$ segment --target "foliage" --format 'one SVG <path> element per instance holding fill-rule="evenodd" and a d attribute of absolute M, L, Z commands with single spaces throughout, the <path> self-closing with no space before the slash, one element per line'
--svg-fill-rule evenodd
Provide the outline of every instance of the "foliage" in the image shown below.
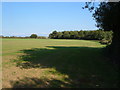
<path fill-rule="evenodd" d="M 37 38 L 37 34 L 31 34 L 30 38 Z"/>
<path fill-rule="evenodd" d="M 119 26 L 120 18 L 120 2 L 109 2 L 105 3 L 106 2 L 102 3 L 98 6 L 100 7 L 96 9 L 94 14 L 93 15 L 96 20 L 97 24 L 97 26 L 104 29 L 105 30 L 112 30 L 114 32 L 112 42 L 110 46 L 109 47 L 109 53 L 108 53 L 111 57 L 114 63 L 120 63 L 119 60 L 120 60 L 119 56 L 120 46 L 120 40 L 119 38 L 120 34 L 120 30 L 119 32 L 120 28 L 120 24 Z"/>
<path fill-rule="evenodd" d="M 101 2 L 99 5 L 100 6 L 96 8 L 94 13 L 93 16 L 95 19 L 97 23 L 97 27 L 106 31 L 113 31 L 113 36 L 111 45 L 109 47 L 109 54 L 108 52 L 110 59 L 111 57 L 111 61 L 112 59 L 114 63 L 116 63 L 120 64 L 119 60 L 120 60 L 119 54 L 120 48 L 120 37 L 119 39 L 120 33 L 120 24 L 119 26 L 120 22 L 120 1 L 116 2 L 109 2 L 110 1 L 108 0 L 108 2 Z M 91 2 L 87 2 L 85 8 L 86 8 L 90 9 L 91 12 L 91 8 L 92 7 L 95 7 L 94 5 L 92 6 L 91 5 Z M 107 48 L 106 50 L 108 50 Z"/>
<path fill-rule="evenodd" d="M 49 36 L 49 38 L 54 39 L 76 39 L 91 40 L 108 40 L 106 41 L 111 42 L 112 38 L 112 31 L 105 31 L 101 30 L 89 31 L 84 31 L 80 30 L 82 31 L 65 31 L 61 32 L 53 31 Z"/>
<path fill-rule="evenodd" d="M 105 3 L 107 2 L 102 2 L 97 9 L 96 9 L 94 14 L 93 15 L 93 16 L 95 19 L 97 23 L 97 26 L 100 28 L 108 31 L 113 30 L 113 31 L 116 30 L 115 27 L 119 26 L 118 20 L 120 7 L 119 4 L 120 6 L 120 2 L 111 2 Z"/>

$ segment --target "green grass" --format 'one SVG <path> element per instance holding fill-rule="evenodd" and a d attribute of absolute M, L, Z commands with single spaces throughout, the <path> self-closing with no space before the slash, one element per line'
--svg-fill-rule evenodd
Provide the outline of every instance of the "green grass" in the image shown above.
<path fill-rule="evenodd" d="M 14 70 L 8 70 L 9 77 L 12 77 L 9 79 L 3 79 L 3 82 L 5 82 L 3 86 L 8 88 L 10 84 L 12 88 L 17 87 L 43 87 L 47 88 L 52 87 L 67 87 L 71 88 L 72 87 L 77 88 L 75 87 L 84 88 L 105 88 L 105 87 L 109 88 L 113 88 L 117 87 L 118 79 L 118 74 L 115 67 L 110 63 L 108 58 L 103 54 L 103 49 L 106 45 L 102 45 L 96 41 L 75 40 L 49 39 L 2 39 L 3 49 L 2 57 L 3 55 L 3 67 L 6 72 L 11 66 Z M 12 78 L 16 78 L 18 77 L 21 79 L 13 80 L 12 79 Z M 6 82 L 10 82 L 8 86 Z M 3 75 L 4 78 L 8 78 L 6 77 Z M 23 76 L 26 75 L 28 76 Z"/>

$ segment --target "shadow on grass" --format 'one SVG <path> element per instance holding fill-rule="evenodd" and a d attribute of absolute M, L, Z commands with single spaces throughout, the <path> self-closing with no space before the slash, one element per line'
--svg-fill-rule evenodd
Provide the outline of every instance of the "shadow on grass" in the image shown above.
<path fill-rule="evenodd" d="M 22 50 L 22 51 L 25 55 L 20 56 L 18 60 L 16 60 L 17 64 L 18 67 L 26 69 L 33 68 L 53 68 L 57 71 L 61 73 L 61 74 L 68 75 L 69 79 L 70 80 L 65 80 L 69 82 L 69 85 L 64 82 L 57 80 L 53 79 L 53 80 L 33 78 L 26 78 L 22 80 L 19 80 L 15 82 L 12 82 L 13 88 L 24 86 L 33 87 L 61 87 L 62 84 L 65 87 L 106 87 L 117 87 L 117 75 L 111 65 L 107 62 L 105 57 L 102 54 L 102 48 L 83 47 L 71 47 L 53 46 L 47 46 L 47 49 L 35 48 L 26 50 Z M 26 81 L 31 80 L 34 82 L 34 84 Z M 49 83 L 49 85 L 48 85 L 44 83 L 48 81 Z M 23 81 L 23 83 L 20 82 Z M 42 81 L 42 85 L 41 83 Z"/>
<path fill-rule="evenodd" d="M 59 80 L 53 79 L 52 80 L 47 78 L 40 79 L 38 78 L 31 78 L 25 77 L 24 79 L 20 79 L 17 81 L 16 82 L 12 81 L 11 80 L 11 84 L 15 87 L 12 88 L 57 88 L 68 87 L 71 86 L 67 83 L 65 83 Z"/>

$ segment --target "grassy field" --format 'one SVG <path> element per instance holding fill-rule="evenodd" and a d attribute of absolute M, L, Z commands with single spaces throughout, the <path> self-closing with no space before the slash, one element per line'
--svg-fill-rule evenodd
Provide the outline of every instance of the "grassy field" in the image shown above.
<path fill-rule="evenodd" d="M 106 87 L 113 88 L 117 87 L 118 77 L 117 68 L 110 63 L 108 58 L 104 56 L 103 51 L 104 45 L 102 45 L 96 41 L 74 40 L 63 40 L 53 39 L 55 40 L 49 39 L 3 39 L 2 42 L 3 47 L 2 48 L 2 69 L 3 73 L 2 86 L 4 88 L 37 88 L 62 88 L 60 87 L 69 88 L 104 88 Z"/>

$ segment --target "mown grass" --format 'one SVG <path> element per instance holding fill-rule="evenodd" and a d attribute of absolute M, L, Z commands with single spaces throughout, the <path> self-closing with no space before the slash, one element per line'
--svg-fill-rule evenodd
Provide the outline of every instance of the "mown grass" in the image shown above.
<path fill-rule="evenodd" d="M 25 88 L 29 87 L 34 88 L 49 88 L 53 87 L 58 88 L 64 87 L 65 88 L 105 88 L 105 87 L 110 88 L 114 88 L 119 86 L 117 86 L 118 80 L 118 73 L 115 67 L 110 63 L 108 58 L 104 56 L 103 52 L 103 48 L 106 46 L 101 44 L 95 41 L 75 40 L 62 40 L 53 39 L 55 40 L 49 39 L 3 39 L 3 86 L 4 88 L 8 87 L 15 88 Z"/>

